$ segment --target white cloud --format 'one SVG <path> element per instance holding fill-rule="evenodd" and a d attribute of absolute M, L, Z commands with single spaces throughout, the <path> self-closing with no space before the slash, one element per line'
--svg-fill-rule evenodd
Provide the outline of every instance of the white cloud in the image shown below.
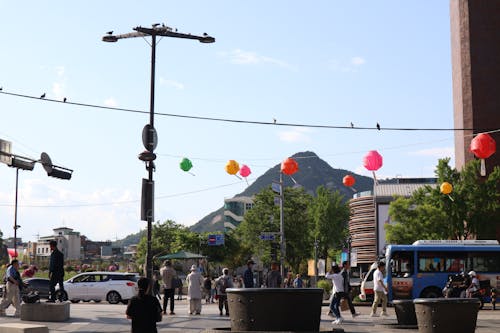
<path fill-rule="evenodd" d="M 293 69 L 293 66 L 284 61 L 270 57 L 266 56 L 260 55 L 254 52 L 244 51 L 240 49 L 236 49 L 229 52 L 223 52 L 219 53 L 222 57 L 228 58 L 231 63 L 243 65 L 250 65 L 269 64 L 288 69 Z"/>
<path fill-rule="evenodd" d="M 104 102 L 104 105 L 110 107 L 117 107 L 118 105 L 118 104 L 114 98 L 110 97 L 111 98 L 107 98 Z"/>
<path fill-rule="evenodd" d="M 362 65 L 366 64 L 366 60 L 362 57 L 358 56 L 354 57 L 353 57 L 348 61 L 340 61 L 336 59 L 333 59 L 328 62 L 327 66 L 330 70 L 338 72 L 357 72 Z"/>
<path fill-rule="evenodd" d="M 434 148 L 424 149 L 416 151 L 411 152 L 408 154 L 412 155 L 425 156 L 429 156 L 438 158 L 453 157 L 454 155 L 454 148 L 452 147 L 436 147 Z"/>
<path fill-rule="evenodd" d="M 306 134 L 311 131 L 309 130 L 311 129 L 303 128 L 293 128 L 293 129 L 286 131 L 279 131 L 278 136 L 281 141 L 293 143 L 300 142 L 311 142 L 311 138 Z"/>
<path fill-rule="evenodd" d="M 184 84 L 181 83 L 177 81 L 166 79 L 162 77 L 160 77 L 160 83 L 161 85 L 165 85 L 173 87 L 177 89 L 182 90 L 185 88 Z"/>

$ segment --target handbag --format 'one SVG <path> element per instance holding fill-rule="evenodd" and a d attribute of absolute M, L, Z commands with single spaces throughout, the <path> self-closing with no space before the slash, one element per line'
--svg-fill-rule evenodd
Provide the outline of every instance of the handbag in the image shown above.
<path fill-rule="evenodd" d="M 341 311 L 345 311 L 349 309 L 349 307 L 347 299 L 343 298 L 342 298 L 340 302 L 340 309 Z"/>

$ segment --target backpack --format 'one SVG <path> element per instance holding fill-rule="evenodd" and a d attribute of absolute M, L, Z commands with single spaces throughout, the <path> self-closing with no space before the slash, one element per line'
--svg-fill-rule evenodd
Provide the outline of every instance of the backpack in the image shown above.
<path fill-rule="evenodd" d="M 205 279 L 204 284 L 204 288 L 208 290 L 212 289 L 211 288 L 211 283 L 210 279 Z"/>
<path fill-rule="evenodd" d="M 223 277 L 222 280 L 222 282 L 220 286 L 220 291 L 221 293 L 225 293 L 228 286 L 228 283 L 227 278 Z"/>

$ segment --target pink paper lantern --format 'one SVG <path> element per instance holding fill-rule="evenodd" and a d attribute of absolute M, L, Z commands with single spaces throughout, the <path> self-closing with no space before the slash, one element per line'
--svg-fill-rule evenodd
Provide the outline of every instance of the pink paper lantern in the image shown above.
<path fill-rule="evenodd" d="M 375 150 L 371 150 L 364 156 L 363 160 L 363 164 L 366 169 L 370 171 L 375 171 L 381 168 L 383 164 L 383 159 L 381 155 Z"/>
<path fill-rule="evenodd" d="M 239 171 L 239 175 L 243 177 L 247 177 L 251 174 L 251 170 L 247 165 L 243 164 L 242 164 Z"/>

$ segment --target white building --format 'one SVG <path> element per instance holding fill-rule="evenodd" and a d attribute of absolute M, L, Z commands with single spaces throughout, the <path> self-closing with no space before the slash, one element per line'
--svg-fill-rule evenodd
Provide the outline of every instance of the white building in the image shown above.
<path fill-rule="evenodd" d="M 77 260 L 82 258 L 81 249 L 81 242 L 80 233 L 73 231 L 73 229 L 65 227 L 62 227 L 53 229 L 54 233 L 53 235 L 49 236 L 40 237 L 37 245 L 36 252 L 36 257 L 46 257 L 51 255 L 50 246 L 50 240 L 56 240 L 58 244 L 57 247 L 64 255 L 64 260 Z"/>

